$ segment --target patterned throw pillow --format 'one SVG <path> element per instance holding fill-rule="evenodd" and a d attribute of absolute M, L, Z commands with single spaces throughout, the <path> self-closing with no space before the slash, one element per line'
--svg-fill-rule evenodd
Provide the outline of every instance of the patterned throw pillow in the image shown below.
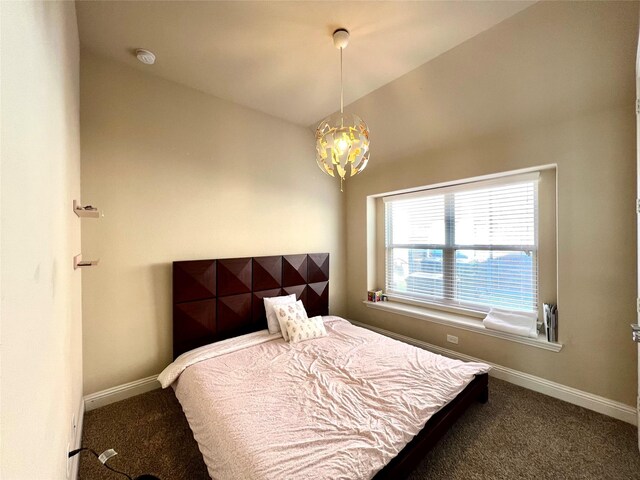
<path fill-rule="evenodd" d="M 291 343 L 295 343 L 316 338 L 327 336 L 327 333 L 321 316 L 317 316 L 310 318 L 305 318 L 300 320 L 296 319 L 287 319 L 286 326 Z"/>
<path fill-rule="evenodd" d="M 298 302 L 281 305 L 274 305 L 274 310 L 280 326 L 284 340 L 289 342 L 289 338 L 286 325 L 288 319 L 299 320 L 306 319 L 307 315 L 306 311 L 301 300 L 296 301 Z"/>
<path fill-rule="evenodd" d="M 263 299 L 267 321 L 269 333 L 274 334 L 280 332 L 281 328 L 274 308 L 277 305 L 283 305 L 289 303 L 296 303 L 296 294 L 291 294 L 286 296 L 270 297 L 266 297 Z"/>

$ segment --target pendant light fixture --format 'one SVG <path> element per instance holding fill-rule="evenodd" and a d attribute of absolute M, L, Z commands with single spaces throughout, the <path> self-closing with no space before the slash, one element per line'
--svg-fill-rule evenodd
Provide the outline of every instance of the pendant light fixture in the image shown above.
<path fill-rule="evenodd" d="M 339 176 L 341 189 L 343 192 L 343 183 L 346 177 L 351 177 L 361 172 L 367 165 L 369 158 L 369 130 L 366 124 L 359 116 L 352 114 L 344 114 L 343 83 L 343 50 L 348 45 L 350 34 L 346 29 L 341 28 L 334 31 L 333 40 L 335 47 L 340 50 L 340 112 L 333 114 L 321 121 L 316 130 L 316 148 L 317 152 L 316 159 L 321 170 L 331 176 Z"/>

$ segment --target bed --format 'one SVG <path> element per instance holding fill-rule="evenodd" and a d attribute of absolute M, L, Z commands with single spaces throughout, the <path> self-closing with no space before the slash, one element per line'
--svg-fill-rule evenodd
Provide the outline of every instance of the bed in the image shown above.
<path fill-rule="evenodd" d="M 183 408 L 212 478 L 403 478 L 407 475 L 472 402 L 487 402 L 487 365 L 465 363 L 438 356 L 358 327 L 341 318 L 328 315 L 329 287 L 329 253 L 211 260 L 183 261 L 173 263 L 174 339 L 174 362 L 161 374 L 163 386 L 172 385 Z M 322 316 L 328 337 L 292 344 L 268 332 L 262 298 L 293 294 L 304 303 L 309 316 Z"/>

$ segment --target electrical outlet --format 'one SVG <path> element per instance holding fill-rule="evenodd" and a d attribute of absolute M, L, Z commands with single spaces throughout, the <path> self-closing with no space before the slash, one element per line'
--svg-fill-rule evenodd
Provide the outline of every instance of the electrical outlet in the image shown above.
<path fill-rule="evenodd" d="M 454 344 L 458 344 L 458 337 L 453 335 L 447 335 L 447 342 L 453 343 Z"/>
<path fill-rule="evenodd" d="M 76 448 L 75 444 L 76 440 L 76 431 L 77 427 L 76 420 L 76 414 L 75 411 L 72 415 L 70 433 L 69 431 L 70 437 L 67 445 L 66 456 L 66 477 L 67 479 L 71 478 L 71 473 L 73 465 L 74 459 L 69 457 L 68 455 L 71 450 Z"/>
<path fill-rule="evenodd" d="M 71 444 L 69 443 L 68 442 L 67 447 L 65 454 L 66 458 L 66 478 L 69 479 L 70 477 L 71 472 L 72 458 L 69 458 L 69 453 L 71 450 Z"/>

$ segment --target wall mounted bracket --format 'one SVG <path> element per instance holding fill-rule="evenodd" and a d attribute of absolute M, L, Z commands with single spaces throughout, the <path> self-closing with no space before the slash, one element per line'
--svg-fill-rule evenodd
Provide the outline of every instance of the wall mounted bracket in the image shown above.
<path fill-rule="evenodd" d="M 82 260 L 82 255 L 80 254 L 75 256 L 74 255 L 73 262 L 74 270 L 81 268 L 96 266 L 99 262 L 99 259 L 93 260 Z"/>
<path fill-rule="evenodd" d="M 73 210 L 75 214 L 79 217 L 94 218 L 98 218 L 101 216 L 103 216 L 97 208 L 90 205 L 82 206 L 77 200 L 73 200 Z"/>

